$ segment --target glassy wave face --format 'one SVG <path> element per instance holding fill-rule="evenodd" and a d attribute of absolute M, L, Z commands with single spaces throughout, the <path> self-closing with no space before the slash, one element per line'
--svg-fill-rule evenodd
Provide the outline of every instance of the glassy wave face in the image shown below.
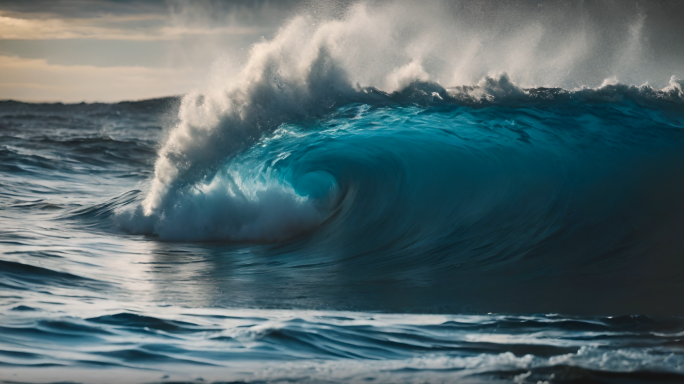
<path fill-rule="evenodd" d="M 317 23 L 305 16 L 295 18 L 272 40 L 256 44 L 242 70 L 230 81 L 183 97 L 111 104 L 29 104 L 7 101 L 0 104 L 0 379 L 5 382 L 387 382 L 643 383 L 684 381 L 684 278 L 684 199 L 684 84 L 675 77 L 660 86 L 626 84 L 610 79 L 599 86 L 571 86 L 554 71 L 528 71 L 523 56 L 500 56 L 496 49 L 483 56 L 454 35 L 453 42 L 472 58 L 455 69 L 433 56 L 454 54 L 437 43 L 406 44 L 416 29 L 405 12 L 373 13 L 357 6 L 346 19 Z M 549 68 L 583 50 L 582 34 L 559 51 L 539 35 L 539 47 L 522 50 Z M 540 34 L 533 28 L 512 40 L 520 42 Z M 469 82 L 446 74 L 457 72 L 479 78 Z M 486 67 L 500 58 L 506 68 Z M 404 52 L 387 47 L 408 46 Z"/>

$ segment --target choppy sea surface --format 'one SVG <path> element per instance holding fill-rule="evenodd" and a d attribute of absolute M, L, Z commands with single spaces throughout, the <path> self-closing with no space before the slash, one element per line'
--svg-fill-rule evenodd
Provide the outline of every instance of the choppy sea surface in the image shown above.
<path fill-rule="evenodd" d="M 616 84 L 578 90 L 516 88 L 501 77 L 496 84 L 505 94 L 488 93 L 476 87 L 447 90 L 435 84 L 417 82 L 391 95 L 368 87 L 353 97 L 331 100 L 324 108 L 279 119 L 250 121 L 263 129 L 212 136 L 199 129 L 185 139 L 169 128 L 179 125 L 180 99 L 173 98 L 111 104 L 30 104 L 8 101 L 0 103 L 0 381 L 6 383 L 111 382 L 310 382 L 621 383 L 684 382 L 684 120 L 683 84 L 674 80 L 665 90 Z M 173 153 L 164 142 L 200 143 Z M 172 159 L 173 178 L 159 172 L 167 164 L 158 159 Z M 156 178 L 164 188 L 158 199 L 149 181 Z M 214 153 L 224 147 L 232 148 L 225 157 Z"/>

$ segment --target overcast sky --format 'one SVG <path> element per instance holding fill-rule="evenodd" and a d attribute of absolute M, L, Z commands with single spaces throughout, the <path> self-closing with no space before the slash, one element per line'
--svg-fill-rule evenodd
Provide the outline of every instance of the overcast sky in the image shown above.
<path fill-rule="evenodd" d="M 118 0 L 0 0 L 0 99 L 12 99 L 28 101 L 60 101 L 67 102 L 132 100 L 182 94 L 205 84 L 215 62 L 220 62 L 228 70 L 239 67 L 252 44 L 264 38 L 269 40 L 290 16 L 319 7 L 345 7 L 351 0 L 252 0 Z M 644 18 L 644 39 L 648 48 L 643 54 L 661 67 L 656 79 L 684 72 L 684 0 L 647 1 L 607 0 L 597 1 L 575 0 L 518 0 L 492 1 L 478 0 L 464 2 L 442 1 L 455 12 L 464 12 L 463 3 L 473 14 L 462 20 L 470 20 L 474 27 L 487 26 L 491 15 L 516 13 L 523 16 L 513 19 L 513 26 L 526 24 L 526 15 L 540 18 L 544 9 L 555 9 L 556 19 L 564 22 L 548 22 L 550 26 L 566 24 L 564 28 L 570 28 L 581 18 L 605 38 L 604 48 L 609 49 L 620 37 L 610 36 L 629 33 L 629 25 L 639 18 Z M 377 3 L 391 0 L 373 0 Z"/>

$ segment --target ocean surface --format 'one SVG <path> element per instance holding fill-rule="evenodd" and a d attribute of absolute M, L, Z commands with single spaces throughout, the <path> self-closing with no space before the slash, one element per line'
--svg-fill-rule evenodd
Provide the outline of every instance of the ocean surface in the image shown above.
<path fill-rule="evenodd" d="M 674 79 L 663 89 L 614 83 L 591 89 L 519 88 L 504 75 L 473 86 L 446 89 L 435 83 L 414 82 L 391 94 L 367 87 L 285 115 L 266 100 L 267 110 L 239 116 L 251 129 L 237 127 L 231 114 L 204 130 L 187 117 L 189 105 L 201 105 L 204 99 L 172 98 L 110 104 L 29 104 L 10 101 L 0 102 L 0 379 L 3 383 L 112 382 L 324 382 L 621 383 L 684 382 L 684 101 L 681 82 Z"/>

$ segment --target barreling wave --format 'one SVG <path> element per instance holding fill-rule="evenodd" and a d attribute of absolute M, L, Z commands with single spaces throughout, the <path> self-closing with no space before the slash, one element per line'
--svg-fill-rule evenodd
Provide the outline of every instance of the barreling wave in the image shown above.
<path fill-rule="evenodd" d="M 525 87 L 516 85 L 506 73 L 487 75 L 474 85 L 443 87 L 438 81 L 446 69 L 422 64 L 441 47 L 433 47 L 434 52 L 413 52 L 409 49 L 399 54 L 388 54 L 382 47 L 386 45 L 398 46 L 407 35 L 400 27 L 405 20 L 395 14 L 388 17 L 358 5 L 344 19 L 321 22 L 307 16 L 297 17 L 281 30 L 275 39 L 255 45 L 245 66 L 232 81 L 204 92 L 186 95 L 180 107 L 178 123 L 161 149 L 155 165 L 155 176 L 145 198 L 137 208 L 121 212 L 116 218 L 122 227 L 135 233 L 154 234 L 165 240 L 281 241 L 315 229 L 335 213 L 352 190 L 337 178 L 341 175 L 313 167 L 308 173 L 292 175 L 273 166 L 286 152 L 255 160 L 257 142 L 275 140 L 274 131 L 288 132 L 282 125 L 294 124 L 303 129 L 296 134 L 307 137 L 307 127 L 320 125 L 317 119 L 326 119 L 351 105 L 360 104 L 376 107 L 418 105 L 428 108 L 444 105 L 477 107 L 499 105 L 520 108 L 532 107 L 567 108 L 583 103 L 632 103 L 642 107 L 681 109 L 684 99 L 683 82 L 673 77 L 665 88 L 659 89 L 646 85 L 636 86 L 607 81 L 597 88 L 583 87 L 571 90 L 549 87 Z M 390 160 L 395 155 L 388 153 L 377 158 L 378 163 Z M 367 64 L 372 59 L 373 67 L 360 67 L 359 62 Z M 397 177 L 407 171 L 399 167 Z"/>

